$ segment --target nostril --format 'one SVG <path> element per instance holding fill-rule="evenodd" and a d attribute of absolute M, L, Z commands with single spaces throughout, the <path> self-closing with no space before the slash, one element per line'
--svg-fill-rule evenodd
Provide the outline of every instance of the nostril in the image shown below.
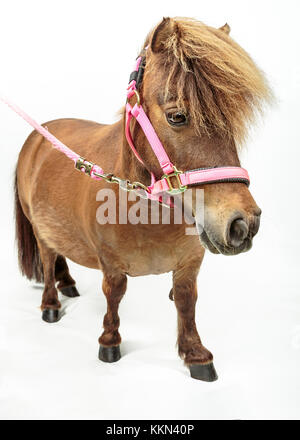
<path fill-rule="evenodd" d="M 249 229 L 247 223 L 242 219 L 235 219 L 231 224 L 229 230 L 229 244 L 236 248 L 240 246 L 248 235 Z"/>
<path fill-rule="evenodd" d="M 253 214 L 258 217 L 260 217 L 262 213 L 262 211 L 258 206 L 254 211 L 254 213 Z"/>

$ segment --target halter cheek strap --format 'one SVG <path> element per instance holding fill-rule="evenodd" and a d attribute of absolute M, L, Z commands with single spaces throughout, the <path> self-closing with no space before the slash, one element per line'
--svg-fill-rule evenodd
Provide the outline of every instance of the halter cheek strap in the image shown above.
<path fill-rule="evenodd" d="M 135 104 L 132 109 L 128 102 L 125 109 L 131 116 L 135 118 L 141 127 L 159 163 L 161 168 L 165 174 L 169 174 L 174 171 L 174 167 L 170 160 L 159 139 L 151 123 L 143 109 L 141 105 Z M 129 133 L 129 128 L 125 131 Z M 126 119 L 129 121 L 129 118 Z"/>
<path fill-rule="evenodd" d="M 135 118 L 141 127 L 165 175 L 173 172 L 174 168 L 154 129 L 143 108 L 140 104 L 140 100 L 137 88 L 142 78 L 142 74 L 144 67 L 141 56 L 137 60 L 135 68 L 130 77 L 130 82 L 127 91 L 126 116 L 126 121 L 125 132 L 127 140 L 132 150 L 139 161 L 144 165 L 144 163 L 137 151 L 131 136 L 130 127 L 130 123 L 133 117 Z M 132 107 L 128 101 L 135 94 L 137 98 L 137 103 Z"/>

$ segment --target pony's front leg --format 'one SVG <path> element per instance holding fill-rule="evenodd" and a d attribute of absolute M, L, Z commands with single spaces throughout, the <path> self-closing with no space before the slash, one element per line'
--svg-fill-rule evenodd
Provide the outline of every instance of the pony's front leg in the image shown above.
<path fill-rule="evenodd" d="M 119 304 L 126 291 L 127 281 L 126 275 L 119 273 L 114 273 L 104 272 L 104 276 L 102 288 L 107 300 L 107 311 L 103 323 L 104 331 L 99 339 L 100 348 L 99 349 L 99 359 L 105 362 L 117 362 L 121 357 L 120 349 L 121 337 L 118 330 L 119 329 L 120 321 L 118 313 Z"/>
<path fill-rule="evenodd" d="M 193 270 L 190 266 L 179 269 L 173 272 L 173 288 L 171 294 L 172 299 L 174 299 L 178 314 L 178 351 L 180 356 L 189 368 L 192 377 L 196 379 L 211 382 L 217 380 L 217 375 L 213 363 L 213 356 L 202 344 L 196 327 L 195 318 L 195 307 L 197 299 L 197 285 L 196 283 L 198 271 L 198 267 Z"/>

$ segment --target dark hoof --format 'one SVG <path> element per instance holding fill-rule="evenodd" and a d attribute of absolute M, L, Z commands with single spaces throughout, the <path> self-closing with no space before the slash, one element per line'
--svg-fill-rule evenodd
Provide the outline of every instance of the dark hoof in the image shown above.
<path fill-rule="evenodd" d="M 99 352 L 99 360 L 110 363 L 117 362 L 121 357 L 120 346 L 106 347 L 100 345 Z"/>
<path fill-rule="evenodd" d="M 212 362 L 208 364 L 202 364 L 204 365 L 198 364 L 191 365 L 189 366 L 191 377 L 195 379 L 204 381 L 208 382 L 212 382 L 217 380 L 218 378 L 216 371 Z"/>
<path fill-rule="evenodd" d="M 62 294 L 70 298 L 72 298 L 80 296 L 78 292 L 76 287 L 74 286 L 70 286 L 68 287 L 64 287 L 60 289 L 59 289 Z"/>
<path fill-rule="evenodd" d="M 42 313 L 42 318 L 45 322 L 50 323 L 54 323 L 59 321 L 60 319 L 60 317 L 59 310 L 53 309 L 44 309 Z"/>

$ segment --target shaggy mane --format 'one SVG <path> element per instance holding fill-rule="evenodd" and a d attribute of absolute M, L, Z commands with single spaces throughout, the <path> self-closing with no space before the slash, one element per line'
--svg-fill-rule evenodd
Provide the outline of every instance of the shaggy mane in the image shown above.
<path fill-rule="evenodd" d="M 167 80 L 164 93 L 166 98 L 175 95 L 178 107 L 187 110 L 199 132 L 205 131 L 209 135 L 216 131 L 223 136 L 232 136 L 237 145 L 241 145 L 246 139 L 249 127 L 256 120 L 256 116 L 262 112 L 264 104 L 272 100 L 272 93 L 262 72 L 255 64 L 248 54 L 224 31 L 210 27 L 194 19 L 181 18 L 172 19 L 174 30 L 168 37 L 164 43 L 164 50 L 153 57 L 154 67 L 165 70 Z"/>

